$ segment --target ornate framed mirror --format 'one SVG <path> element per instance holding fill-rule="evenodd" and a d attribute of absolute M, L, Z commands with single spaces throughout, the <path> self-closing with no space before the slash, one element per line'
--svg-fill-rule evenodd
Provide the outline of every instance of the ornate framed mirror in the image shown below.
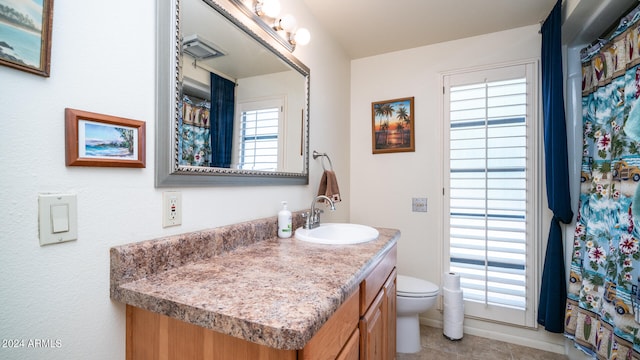
<path fill-rule="evenodd" d="M 309 86 L 310 70 L 282 45 L 277 33 L 267 31 L 239 0 L 170 0 L 157 3 L 156 104 L 156 186 L 300 185 L 308 183 L 309 151 Z"/>

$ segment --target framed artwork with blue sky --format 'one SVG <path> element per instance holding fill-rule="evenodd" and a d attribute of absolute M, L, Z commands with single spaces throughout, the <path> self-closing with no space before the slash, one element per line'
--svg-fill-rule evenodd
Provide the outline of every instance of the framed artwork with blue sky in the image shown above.
<path fill-rule="evenodd" d="M 130 167 L 145 168 L 145 122 L 137 120 L 128 119 L 67 108 L 65 112 L 66 152 L 66 166 Z"/>
<path fill-rule="evenodd" d="M 46 77 L 50 77 L 52 19 L 53 15 L 53 0 L 0 0 L 0 64 L 31 73 Z"/>

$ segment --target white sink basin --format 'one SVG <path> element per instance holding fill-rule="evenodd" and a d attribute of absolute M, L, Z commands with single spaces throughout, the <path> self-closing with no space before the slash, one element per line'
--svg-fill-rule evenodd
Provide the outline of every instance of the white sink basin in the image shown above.
<path fill-rule="evenodd" d="M 343 223 L 322 223 L 319 227 L 309 230 L 310 229 L 298 228 L 295 232 L 295 237 L 300 240 L 308 242 L 323 244 L 343 245 L 363 243 L 377 239 L 379 234 L 377 230 L 369 226 L 357 224 Z"/>

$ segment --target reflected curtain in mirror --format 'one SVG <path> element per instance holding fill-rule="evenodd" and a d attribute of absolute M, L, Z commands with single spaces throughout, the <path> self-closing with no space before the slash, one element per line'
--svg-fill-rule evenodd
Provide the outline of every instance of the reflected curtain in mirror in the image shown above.
<path fill-rule="evenodd" d="M 212 150 L 212 167 L 230 168 L 232 161 L 233 133 L 235 98 L 235 83 L 216 74 L 211 73 L 211 142 L 214 147 Z"/>

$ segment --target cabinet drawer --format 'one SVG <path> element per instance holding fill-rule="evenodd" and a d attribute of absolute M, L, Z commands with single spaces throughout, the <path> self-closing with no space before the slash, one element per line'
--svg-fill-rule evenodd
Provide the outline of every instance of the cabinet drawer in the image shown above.
<path fill-rule="evenodd" d="M 396 265 L 397 260 L 397 245 L 394 245 L 388 253 L 378 262 L 373 269 L 360 284 L 360 315 L 363 316 L 385 283 L 390 274 Z"/>
<path fill-rule="evenodd" d="M 335 359 L 352 336 L 353 331 L 358 327 L 359 317 L 358 309 L 359 305 L 359 291 L 356 292 L 350 296 L 320 329 L 300 352 L 298 359 Z"/>

